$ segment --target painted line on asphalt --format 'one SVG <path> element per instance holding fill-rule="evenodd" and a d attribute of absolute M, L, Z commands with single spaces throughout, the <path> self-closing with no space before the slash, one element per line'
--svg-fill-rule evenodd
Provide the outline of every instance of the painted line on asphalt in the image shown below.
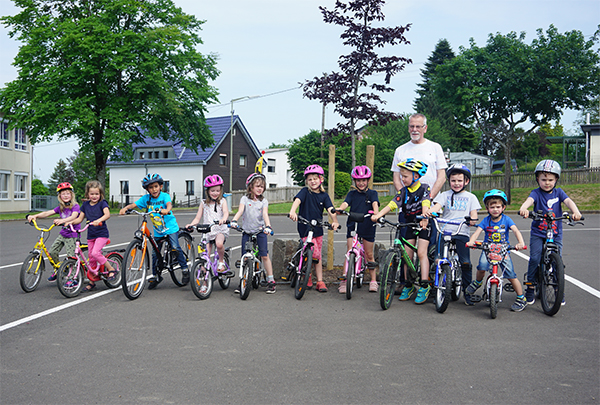
<path fill-rule="evenodd" d="M 566 274 L 565 275 L 565 280 L 568 281 L 576 286 L 589 293 L 597 298 L 600 298 L 600 291 L 599 291 L 588 285 Z M 530 257 L 526 255 L 519 251 L 513 251 L 512 253 L 517 255 L 525 260 L 529 261 Z"/>

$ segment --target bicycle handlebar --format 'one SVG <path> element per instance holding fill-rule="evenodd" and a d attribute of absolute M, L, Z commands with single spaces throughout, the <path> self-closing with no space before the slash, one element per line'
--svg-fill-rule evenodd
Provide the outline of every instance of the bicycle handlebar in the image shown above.
<path fill-rule="evenodd" d="M 567 225 L 572 226 L 579 224 L 584 225 L 582 221 L 585 219 L 583 215 L 579 221 L 574 221 L 571 216 L 568 212 L 563 213 L 563 215 L 559 217 L 555 217 L 552 212 L 543 213 L 540 211 L 531 211 L 527 218 L 536 221 L 544 221 L 548 223 L 552 223 L 558 221 L 567 220 Z"/>
<path fill-rule="evenodd" d="M 497 245 L 502 243 L 475 241 L 475 245 L 473 246 L 469 246 L 467 245 L 468 248 L 482 250 L 489 250 L 490 245 L 494 244 Z M 508 245 L 507 250 L 516 250 L 516 246 L 509 246 Z M 523 246 L 523 250 L 527 250 L 527 246 Z"/>
<path fill-rule="evenodd" d="M 433 222 L 439 234 L 443 234 L 442 230 L 439 225 L 441 223 L 449 225 L 453 225 L 458 226 L 456 232 L 452 233 L 451 236 L 455 236 L 458 235 L 461 228 L 466 225 L 468 227 L 473 225 L 469 224 L 473 221 L 476 221 L 476 219 L 473 219 L 469 216 L 465 216 L 462 221 L 451 220 L 440 218 L 438 213 L 432 213 L 432 216 Z"/>
<path fill-rule="evenodd" d="M 335 213 L 338 214 L 348 216 L 351 221 L 358 223 L 362 223 L 365 219 L 370 218 L 373 214 L 374 213 L 370 212 L 366 214 L 354 212 L 349 212 L 342 210 L 335 210 Z"/>
<path fill-rule="evenodd" d="M 38 231 L 45 232 L 49 232 L 57 225 L 53 223 L 50 227 L 51 228 L 40 228 L 37 224 L 36 219 L 32 219 L 32 220 L 27 222 L 28 225 L 35 227 Z M 30 216 L 28 215 L 26 215 L 26 218 Z"/>
<path fill-rule="evenodd" d="M 333 230 L 332 226 L 329 222 L 321 220 L 314 219 L 310 221 L 304 218 L 300 215 L 297 215 L 297 221 L 301 223 L 306 225 L 312 228 L 313 229 L 316 227 L 322 227 L 327 228 L 331 230 Z M 338 230 L 342 229 L 342 228 L 341 224 L 337 229 Z"/>
<path fill-rule="evenodd" d="M 230 222 L 227 226 L 231 229 L 233 229 L 241 233 L 252 236 L 257 235 L 263 233 L 265 229 L 267 229 L 268 228 L 272 230 L 266 234 L 273 236 L 274 234 L 273 230 L 269 227 L 263 227 L 261 226 L 258 231 L 254 232 L 248 232 L 238 226 L 232 226 Z"/>
<path fill-rule="evenodd" d="M 408 227 L 419 227 L 420 223 L 400 223 L 398 222 L 396 223 L 389 221 L 384 217 L 380 217 L 377 221 L 379 224 L 383 225 L 387 225 L 391 227 L 399 228 Z"/>

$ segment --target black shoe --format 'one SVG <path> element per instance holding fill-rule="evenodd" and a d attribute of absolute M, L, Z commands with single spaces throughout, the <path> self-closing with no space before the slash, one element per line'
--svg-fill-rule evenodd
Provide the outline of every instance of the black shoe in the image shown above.
<path fill-rule="evenodd" d="M 271 281 L 273 282 L 269 282 L 268 284 L 266 293 L 268 294 L 272 294 L 276 293 L 276 286 L 275 282 Z"/>
<path fill-rule="evenodd" d="M 189 270 L 186 270 L 182 271 L 182 284 L 187 285 L 190 279 L 190 274 Z"/>
<path fill-rule="evenodd" d="M 148 289 L 152 290 L 153 288 L 154 290 L 163 279 L 162 276 L 158 275 L 157 277 L 154 277 L 149 280 L 149 284 Z M 189 280 L 189 276 L 188 274 L 188 278 Z"/>

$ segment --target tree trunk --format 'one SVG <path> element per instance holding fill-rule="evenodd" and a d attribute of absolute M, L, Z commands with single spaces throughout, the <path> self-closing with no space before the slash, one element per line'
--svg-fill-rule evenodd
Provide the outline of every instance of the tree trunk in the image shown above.
<path fill-rule="evenodd" d="M 504 185 L 506 196 L 507 194 L 508 204 L 512 203 L 511 202 L 511 174 L 512 170 L 511 157 L 511 143 L 509 139 L 505 144 L 504 151 L 505 162 L 504 181 Z"/>

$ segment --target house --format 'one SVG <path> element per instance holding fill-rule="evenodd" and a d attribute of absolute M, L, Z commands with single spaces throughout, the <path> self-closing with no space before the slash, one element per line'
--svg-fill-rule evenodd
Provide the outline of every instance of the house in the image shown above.
<path fill-rule="evenodd" d="M 492 173 L 492 166 L 493 158 L 487 156 L 476 154 L 469 152 L 450 152 L 448 155 L 449 161 L 448 165 L 455 164 L 463 164 L 467 166 L 470 170 L 473 175 L 486 175 Z"/>
<path fill-rule="evenodd" d="M 267 167 L 262 171 L 266 178 L 267 188 L 286 187 L 295 185 L 292 177 L 292 173 L 287 156 L 288 148 L 278 148 L 274 149 L 269 149 L 265 150 L 264 157 Z"/>
<path fill-rule="evenodd" d="M 8 129 L 8 122 L 0 114 L 0 212 L 4 213 L 9 212 L 29 211 L 31 206 L 32 156 L 32 149 L 28 139 L 23 129 Z"/>
<path fill-rule="evenodd" d="M 600 167 L 600 123 L 596 123 L 594 124 L 589 124 L 581 125 L 581 128 L 585 135 L 586 147 L 586 166 L 590 168 L 595 167 Z"/>
<path fill-rule="evenodd" d="M 144 143 L 133 145 L 133 161 L 124 161 L 108 160 L 107 165 L 110 171 L 110 199 L 123 204 L 131 203 L 146 193 L 140 184 L 143 177 L 150 173 L 159 173 L 165 182 L 162 191 L 168 192 L 175 201 L 182 202 L 204 197 L 203 180 L 208 175 L 217 174 L 224 178 L 224 192 L 231 192 L 230 179 L 233 184 L 233 190 L 245 189 L 245 181 L 248 175 L 253 172 L 256 162 L 260 156 L 259 151 L 239 116 L 233 116 L 233 126 L 231 116 L 207 118 L 206 122 L 213 134 L 214 144 L 210 147 L 197 153 L 183 146 L 183 141 L 167 141 L 160 139 L 146 138 Z M 230 159 L 230 148 L 233 148 L 233 159 Z M 230 173 L 230 162 L 234 165 Z M 233 143 L 230 136 L 233 131 Z"/>

